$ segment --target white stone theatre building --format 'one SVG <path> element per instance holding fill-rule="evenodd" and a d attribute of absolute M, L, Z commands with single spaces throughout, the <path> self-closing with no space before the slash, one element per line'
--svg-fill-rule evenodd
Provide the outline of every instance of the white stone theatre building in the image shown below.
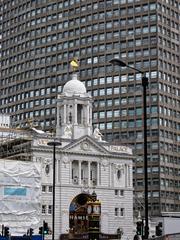
<path fill-rule="evenodd" d="M 77 209 L 82 207 L 80 203 L 77 199 L 80 199 L 82 195 L 90 195 L 95 190 L 98 199 L 101 203 L 101 233 L 116 234 L 118 228 L 123 231 L 123 235 L 122 239 L 133 239 L 133 197 L 132 174 L 132 151 L 129 147 L 112 145 L 103 141 L 103 137 L 97 128 L 92 129 L 92 98 L 86 91 L 84 84 L 79 81 L 75 73 L 72 79 L 66 83 L 61 94 L 57 97 L 57 116 L 56 139 L 60 141 L 62 145 L 56 147 L 56 176 L 55 199 L 55 238 L 58 239 L 61 234 L 69 233 L 70 227 L 70 215 L 72 205 Z M 53 171 L 52 167 L 53 147 L 47 146 L 47 142 L 51 140 L 46 138 L 35 138 L 33 144 L 34 161 L 40 161 L 42 165 L 42 220 L 48 221 L 50 228 L 52 223 L 51 215 L 52 199 L 52 195 L 47 191 L 51 192 Z M 81 225 L 72 227 L 79 233 L 81 233 Z"/>

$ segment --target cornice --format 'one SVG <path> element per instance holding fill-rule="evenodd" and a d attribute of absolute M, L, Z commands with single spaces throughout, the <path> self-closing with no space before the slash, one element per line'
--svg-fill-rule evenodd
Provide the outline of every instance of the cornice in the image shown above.
<path fill-rule="evenodd" d="M 66 155 L 83 156 L 90 157 L 107 158 L 122 159 L 122 160 L 124 159 L 131 160 L 135 157 L 124 154 L 119 155 L 115 154 L 108 153 L 106 154 L 99 154 L 101 153 L 97 154 L 88 152 L 83 151 L 85 152 L 70 152 L 67 150 L 68 151 L 61 149 L 56 149 L 56 154 Z M 41 147 L 34 147 L 33 150 L 35 152 L 39 152 L 48 153 L 52 154 L 53 153 L 53 149 L 48 149 L 44 147 L 45 148 Z"/>

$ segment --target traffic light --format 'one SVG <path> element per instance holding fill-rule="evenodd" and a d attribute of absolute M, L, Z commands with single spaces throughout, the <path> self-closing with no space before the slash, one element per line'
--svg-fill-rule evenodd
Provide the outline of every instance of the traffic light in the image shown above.
<path fill-rule="evenodd" d="M 47 222 L 43 221 L 43 226 L 44 234 L 48 234 L 49 233 L 49 229 L 48 224 Z"/>
<path fill-rule="evenodd" d="M 39 227 L 39 234 L 42 235 L 43 233 L 43 227 Z"/>
<path fill-rule="evenodd" d="M 32 236 L 34 232 L 34 229 L 30 228 L 29 231 L 30 236 Z"/>
<path fill-rule="evenodd" d="M 4 229 L 4 236 L 7 237 L 9 236 L 9 227 L 5 226 Z"/>
<path fill-rule="evenodd" d="M 143 222 L 139 221 L 135 224 L 137 224 L 136 229 L 136 234 L 138 235 L 142 235 L 142 223 Z"/>
<path fill-rule="evenodd" d="M 162 234 L 162 222 L 159 222 L 157 226 L 156 227 L 156 236 L 161 236 Z"/>

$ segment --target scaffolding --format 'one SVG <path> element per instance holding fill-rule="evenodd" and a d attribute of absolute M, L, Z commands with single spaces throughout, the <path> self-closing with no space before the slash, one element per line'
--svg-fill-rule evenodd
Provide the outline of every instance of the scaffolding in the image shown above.
<path fill-rule="evenodd" d="M 0 158 L 2 159 L 6 158 L 7 159 L 15 160 L 28 161 L 32 160 L 32 152 L 31 148 L 32 138 L 32 133 L 31 131 L 27 131 L 9 128 L 0 128 Z"/>

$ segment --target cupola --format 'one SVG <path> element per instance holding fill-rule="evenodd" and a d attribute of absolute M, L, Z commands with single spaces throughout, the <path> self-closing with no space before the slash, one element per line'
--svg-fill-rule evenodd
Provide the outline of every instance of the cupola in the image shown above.
<path fill-rule="evenodd" d="M 92 135 L 92 97 L 87 93 L 85 85 L 79 80 L 77 74 L 73 73 L 72 78 L 64 85 L 62 93 L 58 95 L 57 104 L 57 120 L 56 133 L 57 137 L 65 138 L 70 139 L 76 139 L 82 136 L 88 135 Z"/>

